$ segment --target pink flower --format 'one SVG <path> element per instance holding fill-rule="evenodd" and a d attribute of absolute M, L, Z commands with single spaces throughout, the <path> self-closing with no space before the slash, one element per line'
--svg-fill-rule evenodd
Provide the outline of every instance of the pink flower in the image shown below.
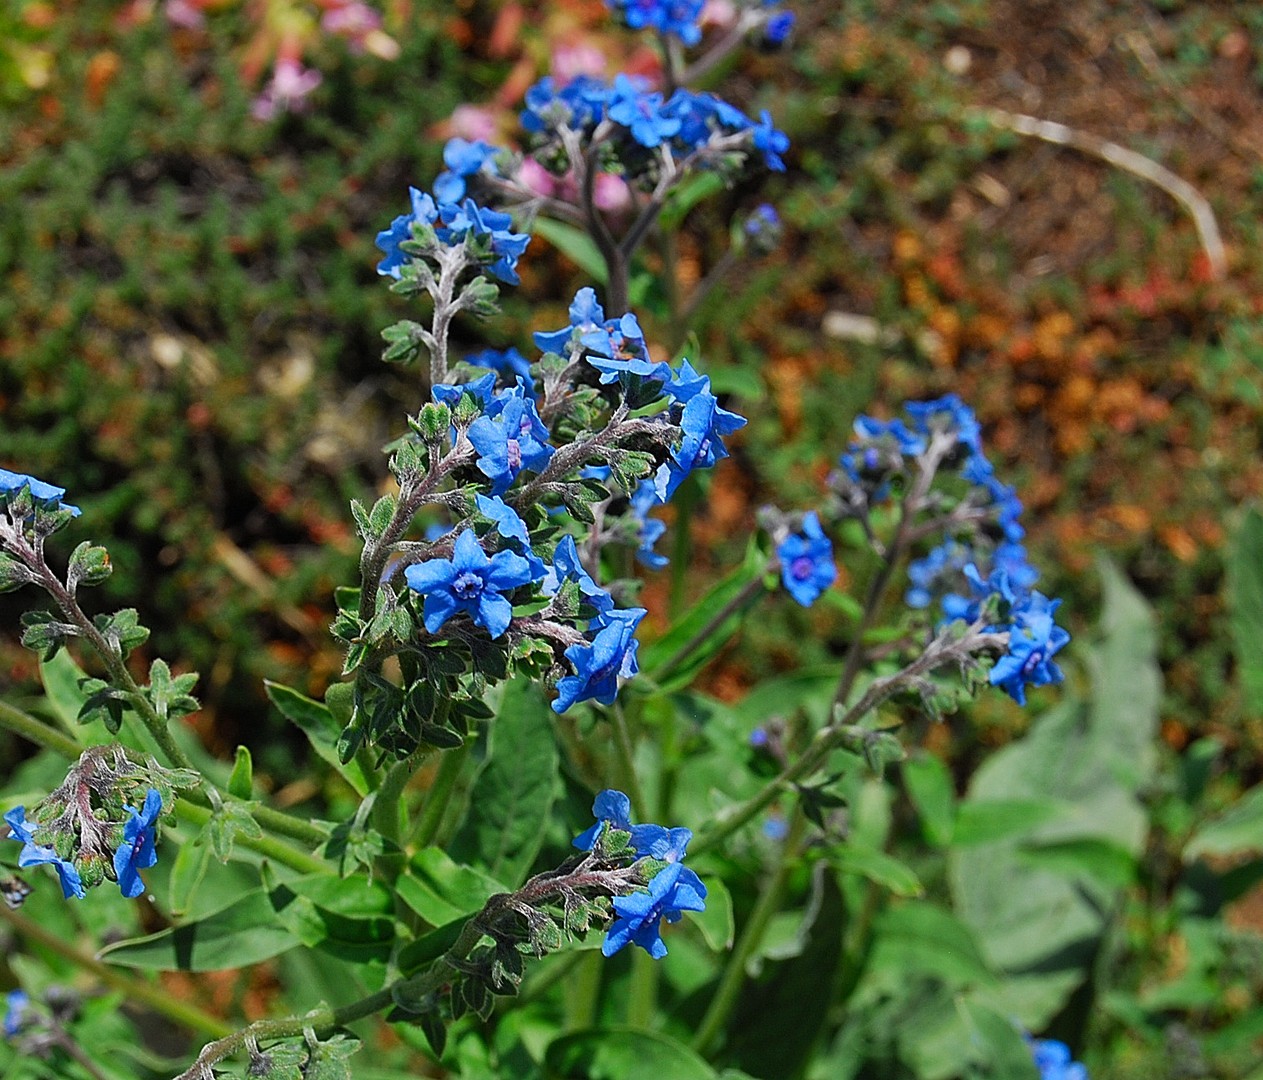
<path fill-rule="evenodd" d="M 283 57 L 277 60 L 271 82 L 255 100 L 252 107 L 252 115 L 259 120 L 270 120 L 280 111 L 301 112 L 306 106 L 305 98 L 322 82 L 322 75 L 313 69 L 305 69 L 299 61 L 292 58 Z"/>
<path fill-rule="evenodd" d="M 517 178 L 526 189 L 542 196 L 551 197 L 557 194 L 559 185 L 557 178 L 531 157 L 526 157 L 522 162 Z"/>
<path fill-rule="evenodd" d="M 631 191 L 621 176 L 608 173 L 599 173 L 594 184 L 594 203 L 601 210 L 613 212 L 623 211 L 631 205 Z"/>
<path fill-rule="evenodd" d="M 167 20 L 171 25 L 185 29 L 201 29 L 205 24 L 205 15 L 198 5 L 190 0 L 167 0 L 164 5 L 163 12 Z"/>
<path fill-rule="evenodd" d="M 600 77 L 605 74 L 607 63 L 605 55 L 593 45 L 581 42 L 576 44 L 561 44 L 553 49 L 551 72 L 558 85 L 567 84 L 582 75 Z"/>
<path fill-rule="evenodd" d="M 326 33 L 342 35 L 355 42 L 361 39 L 370 31 L 381 28 L 382 22 L 381 15 L 357 0 L 352 1 L 324 11 L 321 21 L 322 28 Z"/>
<path fill-rule="evenodd" d="M 737 10 L 731 0 L 707 0 L 700 17 L 700 22 L 704 25 L 712 25 L 724 28 L 732 26 L 737 18 Z"/>
<path fill-rule="evenodd" d="M 466 104 L 455 107 L 448 124 L 452 135 L 471 141 L 485 141 L 492 142 L 496 140 L 497 128 L 495 119 L 491 111 L 485 107 Z"/>

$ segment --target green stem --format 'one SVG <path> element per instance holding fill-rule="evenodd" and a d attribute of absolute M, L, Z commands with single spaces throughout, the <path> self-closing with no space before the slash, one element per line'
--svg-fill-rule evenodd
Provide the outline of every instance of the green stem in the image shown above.
<path fill-rule="evenodd" d="M 806 820 L 799 805 L 792 816 L 789 832 L 781 848 L 777 864 L 765 884 L 728 960 L 717 990 L 697 1030 L 692 1043 L 693 1049 L 704 1054 L 710 1050 L 722 1031 L 735 1005 L 746 978 L 747 964 L 761 943 L 769 923 L 780 904 L 787 878 L 802 841 Z"/>
<path fill-rule="evenodd" d="M 433 842 L 438 833 L 448 806 L 448 799 L 462 771 L 469 752 L 468 743 L 456 749 L 442 752 L 438 767 L 410 839 L 410 844 L 418 848 L 428 847 Z"/>
<path fill-rule="evenodd" d="M 226 1023 L 173 996 L 167 991 L 126 974 L 81 951 L 58 935 L 18 912 L 0 904 L 0 917 L 8 921 L 20 936 L 53 952 L 125 993 L 133 1001 L 143 1003 L 174 1022 L 201 1034 L 219 1037 L 232 1030 Z"/>
<path fill-rule="evenodd" d="M 330 864 L 315 856 L 297 849 L 282 841 L 268 836 L 250 837 L 237 833 L 235 844 L 302 873 L 330 873 Z M 203 827 L 210 819 L 213 812 L 207 807 L 195 804 L 189 798 L 190 793 L 186 793 L 177 800 L 173 811 L 178 818 L 196 827 Z"/>
<path fill-rule="evenodd" d="M 628 1025 L 642 1029 L 650 1029 L 656 1012 L 658 981 L 660 964 L 647 953 L 641 950 L 635 950 L 632 957 L 632 963 L 627 995 L 626 1017 Z"/>
<path fill-rule="evenodd" d="M 1004 647 L 1008 635 L 987 635 L 977 626 L 971 629 L 972 637 L 961 638 L 941 637 L 934 639 L 919 656 L 893 675 L 873 680 L 854 704 L 832 723 L 818 730 L 803 754 L 753 796 L 722 815 L 714 825 L 702 833 L 690 846 L 690 854 L 696 856 L 713 849 L 759 814 L 784 790 L 812 774 L 833 751 L 856 737 L 856 723 L 902 687 L 945 665 L 961 662 L 964 657 L 979 649 Z"/>
<path fill-rule="evenodd" d="M 4 701 L 0 701 L 0 727 L 4 727 L 43 748 L 51 750 L 70 760 L 76 759 L 84 748 L 75 740 Z"/>
<path fill-rule="evenodd" d="M 596 952 L 579 953 L 582 958 L 565 984 L 564 990 L 565 1004 L 565 1026 L 568 1031 L 584 1030 L 593 1026 L 597 1015 L 605 959 Z"/>
<path fill-rule="evenodd" d="M 621 701 L 616 700 L 609 712 L 613 728 L 615 748 L 620 767 L 621 781 L 631 801 L 634 815 L 643 820 L 648 810 L 635 768 L 634 759 L 634 749 L 629 728 Z"/>
<path fill-rule="evenodd" d="M 747 605 L 761 592 L 767 590 L 764 581 L 765 569 L 719 610 L 662 665 L 653 673 L 658 680 L 664 679 L 677 668 L 699 647 L 703 644 L 736 613 L 740 611 Z"/>
<path fill-rule="evenodd" d="M 0 701 L 0 725 L 41 747 L 52 751 L 72 761 L 79 757 L 84 747 L 55 729 L 5 702 Z M 304 873 L 328 871 L 328 865 L 315 857 L 269 837 L 253 838 L 242 836 L 236 842 L 242 846 Z M 200 827 L 212 816 L 204 796 L 197 792 L 186 792 L 177 800 L 175 813 L 182 819 Z M 261 814 L 262 808 L 255 808 L 252 813 L 262 826 L 269 814 Z M 315 842 L 324 842 L 325 835 L 312 825 L 311 829 Z M 287 824 L 296 820 L 280 814 Z"/>
<path fill-rule="evenodd" d="M 404 827 L 403 822 L 406 811 L 403 805 L 403 791 L 413 774 L 413 765 L 411 759 L 404 759 L 391 766 L 376 794 L 371 817 L 373 825 L 384 838 L 399 844 Z"/>

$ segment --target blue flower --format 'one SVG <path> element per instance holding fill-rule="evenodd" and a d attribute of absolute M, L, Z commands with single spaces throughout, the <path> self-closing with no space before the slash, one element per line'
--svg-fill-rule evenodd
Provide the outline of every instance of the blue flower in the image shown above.
<path fill-rule="evenodd" d="M 640 84 L 625 74 L 619 74 L 615 80 L 608 99 L 608 115 L 611 120 L 627 128 L 635 141 L 643 147 L 654 148 L 678 133 L 682 122 L 666 108 L 662 94 L 644 90 Z"/>
<path fill-rule="evenodd" d="M 1011 612 L 1008 651 L 992 668 L 989 678 L 992 685 L 1000 687 L 1020 705 L 1025 705 L 1025 689 L 1027 685 L 1038 686 L 1061 682 L 1064 674 L 1050 658 L 1070 640 L 1068 632 L 1054 623 L 1054 614 L 1061 600 L 1051 600 L 1037 592 L 1031 592 L 1025 599 L 1025 603 Z"/>
<path fill-rule="evenodd" d="M 499 410 L 480 417 L 469 427 L 468 438 L 478 453 L 477 468 L 493 482 L 493 493 L 499 494 L 507 490 L 522 470 L 541 471 L 552 457 L 555 448 L 547 442 L 549 433 L 539 417 L 532 399 L 526 398 L 520 388 L 498 394 L 495 400 Z"/>
<path fill-rule="evenodd" d="M 614 898 L 613 903 L 616 919 L 609 929 L 602 947 L 603 956 L 611 956 L 630 942 L 644 948 L 652 958 L 659 959 L 667 954 L 667 949 L 661 938 L 660 926 L 662 918 L 671 923 L 679 921 L 684 911 L 705 911 L 706 888 L 693 872 L 676 861 L 659 871 L 649 883 L 648 890 Z"/>
<path fill-rule="evenodd" d="M 547 568 L 531 547 L 529 536 L 525 523 L 515 510 L 503 501 L 499 496 L 487 497 L 480 493 L 475 496 L 477 508 L 480 513 L 493 522 L 499 535 L 509 541 L 512 549 L 525 558 L 530 566 L 532 580 L 538 580 L 546 574 Z"/>
<path fill-rule="evenodd" d="M 376 246 L 385 254 L 385 258 L 377 265 L 378 274 L 397 278 L 401 277 L 401 269 L 410 257 L 400 249 L 400 243 L 413 240 L 412 227 L 414 223 L 433 225 L 438 219 L 438 209 L 431 195 L 409 186 L 411 212 L 395 218 L 389 228 L 378 233 L 376 239 Z"/>
<path fill-rule="evenodd" d="M 916 431 L 928 435 L 938 431 L 954 432 L 960 444 L 966 447 L 971 454 L 981 455 L 981 430 L 974 412 L 955 394 L 950 394 L 925 402 L 910 402 L 905 405 L 905 411 L 913 418 Z"/>
<path fill-rule="evenodd" d="M 30 1006 L 30 1000 L 28 995 L 20 989 L 15 989 L 5 994 L 6 1010 L 3 1023 L 4 1036 L 10 1040 L 16 1036 L 24 1025 L 24 1014 Z"/>
<path fill-rule="evenodd" d="M 614 610 L 614 601 L 610 594 L 597 583 L 582 565 L 573 536 L 565 535 L 555 549 L 552 566 L 548 568 L 541 585 L 542 592 L 550 596 L 556 595 L 566 580 L 576 581 L 584 601 L 596 611 L 598 620 Z"/>
<path fill-rule="evenodd" d="M 682 432 L 679 444 L 672 448 L 669 459 L 661 465 L 655 475 L 655 486 L 659 499 L 665 502 L 672 496 L 679 485 L 695 468 L 711 467 L 721 458 L 728 456 L 721 438 L 738 430 L 746 424 L 745 418 L 722 408 L 710 390 L 710 379 L 705 376 L 696 376 L 685 359 L 675 382 L 666 389 L 674 395 L 676 403 L 670 412 L 674 419 L 681 403 L 678 422 Z"/>
<path fill-rule="evenodd" d="M 602 80 L 585 75 L 578 77 L 559 89 L 551 76 L 544 77 L 527 90 L 524 100 L 526 107 L 520 117 L 523 129 L 535 134 L 545 134 L 563 127 L 579 132 L 593 127 L 603 119 L 609 96 L 609 89 Z"/>
<path fill-rule="evenodd" d="M 770 44 L 777 45 L 784 43 L 795 23 L 795 13 L 786 11 L 778 11 L 771 16 L 764 28 L 764 37 Z"/>
<path fill-rule="evenodd" d="M 436 384 L 431 388 L 432 396 L 435 402 L 446 405 L 453 409 L 458 405 L 463 394 L 467 392 L 472 395 L 486 413 L 494 413 L 501 410 L 496 398 L 495 389 L 497 378 L 495 371 L 463 384 Z"/>
<path fill-rule="evenodd" d="M 577 331 L 581 335 L 598 329 L 604 325 L 605 319 L 603 308 L 597 300 L 595 290 L 590 287 L 584 287 L 577 292 L 569 308 L 569 325 L 558 330 L 549 332 L 543 331 L 533 333 L 533 341 L 542 351 L 555 353 L 560 355 L 565 353 Z"/>
<path fill-rule="evenodd" d="M 607 0 L 607 4 L 612 10 L 621 14 L 626 25 L 633 29 L 651 28 L 677 37 L 687 45 L 695 45 L 702 39 L 699 21 L 705 0 Z"/>
<path fill-rule="evenodd" d="M 409 586 L 424 597 L 423 620 L 427 631 L 434 635 L 450 617 L 460 611 L 466 612 L 495 639 L 504 634 L 512 618 L 512 604 L 501 594 L 536 580 L 527 560 L 511 551 L 500 551 L 488 559 L 472 529 L 467 528 L 456 539 L 452 560 L 434 559 L 406 567 L 405 576 Z"/>
<path fill-rule="evenodd" d="M 494 160 L 500 149 L 481 140 L 469 141 L 462 138 L 451 138 L 444 147 L 443 157 L 447 169 L 437 177 L 432 187 L 439 204 L 450 204 L 458 202 L 466 196 L 466 178 L 486 170 L 494 176 L 496 172 Z"/>
<path fill-rule="evenodd" d="M 626 313 L 620 319 L 610 320 L 605 325 L 581 334 L 581 343 L 588 351 L 587 362 L 602 373 L 598 382 L 605 385 L 622 380 L 626 386 L 627 377 L 651 378 L 664 383 L 672 378 L 671 368 L 664 362 L 655 362 L 650 359 L 643 333 L 634 314 Z"/>
<path fill-rule="evenodd" d="M 580 850 L 591 851 L 607 827 L 631 834 L 630 844 L 636 856 L 641 857 L 649 854 L 651 843 L 657 839 L 656 829 L 660 831 L 659 825 L 633 825 L 630 820 L 631 806 L 630 799 L 625 793 L 612 789 L 605 789 L 597 795 L 592 806 L 592 811 L 597 820 L 595 824 L 574 839 L 573 846 Z"/>
<path fill-rule="evenodd" d="M 532 397 L 535 392 L 535 383 L 531 373 L 531 364 L 521 352 L 511 347 L 505 350 L 489 349 L 465 356 L 466 362 L 474 366 L 487 368 L 505 377 L 510 384 L 518 379 Z"/>
<path fill-rule="evenodd" d="M 18 473 L 0 468 L 0 506 L 7 504 L 10 496 L 15 496 L 24 488 L 28 489 L 32 501 L 41 508 L 68 511 L 75 517 L 80 516 L 81 511 L 78 507 L 60 502 L 66 489 L 39 480 L 26 474 Z"/>
<path fill-rule="evenodd" d="M 1040 1080 L 1089 1080 L 1088 1072 L 1082 1064 L 1073 1061 L 1071 1052 L 1066 1044 L 1057 1040 L 1042 1039 L 1044 1040 L 1030 1040 L 1031 1049 L 1036 1065 L 1040 1072 Z"/>
<path fill-rule="evenodd" d="M 123 839 L 115 853 L 113 863 L 120 890 L 126 898 L 137 898 L 146 888 L 137 870 L 153 866 L 157 861 L 154 824 L 162 808 L 161 794 L 155 789 L 148 788 L 142 809 L 138 812 L 130 806 L 125 807 L 130 816 L 124 827 Z"/>
<path fill-rule="evenodd" d="M 564 652 L 577 674 L 561 678 L 557 683 L 558 697 L 552 704 L 554 711 L 560 714 L 577 702 L 594 699 L 603 704 L 612 704 L 617 694 L 619 677 L 629 678 L 638 671 L 636 656 L 639 644 L 634 637 L 635 629 L 647 611 L 642 608 L 609 611 L 592 624 L 598 629 L 590 642 L 570 646 Z"/>
<path fill-rule="evenodd" d="M 516 271 L 517 260 L 530 243 L 530 235 L 510 232 L 511 215 L 481 207 L 472 198 L 466 198 L 461 204 L 443 204 L 438 211 L 443 226 L 435 230 L 438 239 L 453 246 L 462 241 L 488 244 L 493 259 L 487 261 L 487 268 L 492 275 L 509 284 L 517 285 L 521 282 Z"/>
<path fill-rule="evenodd" d="M 773 126 L 770 114 L 766 109 L 760 113 L 760 122 L 753 127 L 753 145 L 762 152 L 766 166 L 775 171 L 785 171 L 785 165 L 780 155 L 788 150 L 790 144 L 787 136 Z"/>
<path fill-rule="evenodd" d="M 25 810 L 23 806 L 17 806 L 4 815 L 4 820 L 9 826 L 15 839 L 24 845 L 18 857 L 18 867 L 23 868 L 44 864 L 53 865 L 58 875 L 64 898 L 84 898 L 86 894 L 78 870 L 71 861 L 61 859 L 53 849 L 36 843 L 32 832 L 25 820 Z"/>
<path fill-rule="evenodd" d="M 790 534 L 778 545 L 777 554 L 780 561 L 782 581 L 786 589 L 800 606 L 809 607 L 836 579 L 837 573 L 831 541 L 823 532 L 815 510 L 804 515 L 801 533 Z"/>
<path fill-rule="evenodd" d="M 668 565 L 670 559 L 654 550 L 654 546 L 666 531 L 667 527 L 664 522 L 648 516 L 650 509 L 658 503 L 656 487 L 652 479 L 642 479 L 629 498 L 631 515 L 638 525 L 636 559 L 651 570 L 658 570 Z"/>

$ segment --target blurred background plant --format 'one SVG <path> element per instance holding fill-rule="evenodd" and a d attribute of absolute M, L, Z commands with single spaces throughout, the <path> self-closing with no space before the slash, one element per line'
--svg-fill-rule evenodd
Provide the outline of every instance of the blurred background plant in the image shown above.
<path fill-rule="evenodd" d="M 995 455 L 1029 507 L 1029 546 L 1077 636 L 1065 699 L 1041 715 L 988 695 L 942 725 L 910 724 L 914 755 L 880 782 L 850 775 L 845 806 L 820 810 L 851 842 L 814 847 L 783 885 L 789 909 L 768 932 L 728 1060 L 752 1076 L 1013 1076 L 959 1054 L 1000 1003 L 1030 1027 L 1068 1039 L 1101 1077 L 1263 1076 L 1263 802 L 1257 791 L 1263 747 L 1263 520 L 1243 509 L 1263 491 L 1259 227 L 1263 198 L 1263 19 L 1253 4 L 849 3 L 801 5 L 789 53 L 734 57 L 721 74 L 750 114 L 771 102 L 791 139 L 790 176 L 759 185 L 785 224 L 780 248 L 739 265 L 697 309 L 696 336 L 716 390 L 731 394 L 752 421 L 699 500 L 670 523 L 671 568 L 649 577 L 641 597 L 659 633 L 737 563 L 761 502 L 810 506 L 860 410 L 891 414 L 904 399 L 955 391 L 977 409 Z M 407 182 L 437 174 L 444 136 L 495 137 L 514 129 L 522 92 L 552 64 L 592 71 L 612 51 L 623 70 L 651 69 L 652 52 L 631 50 L 596 0 L 385 2 L 366 19 L 350 4 L 85 1 L 66 11 L 33 1 L 0 12 L 0 462 L 65 483 L 85 514 L 67 535 L 108 544 L 117 568 L 99 603 L 136 603 L 154 634 L 136 662 L 162 653 L 204 673 L 198 735 L 217 754 L 250 744 L 260 785 L 284 789 L 282 802 L 337 803 L 338 786 L 279 715 L 263 726 L 262 676 L 321 694 L 342 663 L 328 627 L 334 583 L 348 579 L 357 556 L 344 505 L 377 470 L 392 418 L 415 401 L 410 377 L 380 364 L 379 332 L 400 309 L 375 283 L 373 233 L 394 215 Z M 844 576 L 815 608 L 769 607 L 708 659 L 699 690 L 672 697 L 715 775 L 760 764 L 749 731 L 821 708 L 832 682 L 814 675 L 841 651 L 856 585 Z M 1163 162 L 1208 197 L 1226 234 L 1228 273 L 1216 278 L 1188 215 L 1155 186 L 1086 154 L 1023 138 L 995 122 L 992 108 L 1059 121 Z M 563 324 L 588 253 L 542 232 L 492 344 L 525 346 L 531 330 Z M 280 982 L 319 985 L 318 962 L 288 955 L 242 979 L 164 974 L 164 987 L 219 1012 L 266 1013 Z M 678 207 L 675 259 L 685 289 L 715 265 L 745 190 Z M 85 1045 L 127 1045 L 113 996 L 42 1004 Z M 529 1009 L 463 1036 L 466 1059 L 536 1060 Z M 721 870 L 741 926 L 777 843 L 775 819 Z M 47 716 L 35 660 L 8 636 L 0 653 L 6 700 Z M 37 914 L 65 936 L 135 926 L 122 901 Z M 665 972 L 683 1029 L 707 966 L 684 943 Z M 4 736 L 11 793 L 47 788 L 50 764 Z M 669 297 L 646 294 L 642 309 L 651 339 L 670 342 Z M 818 987 L 833 987 L 858 1019 L 835 1032 Z M 29 986 L 69 980 L 74 967 L 53 958 Z M 150 1068 L 171 1045 L 155 1030 L 135 1069 Z M 16 626 L 17 602 L 3 596 L 0 627 Z"/>

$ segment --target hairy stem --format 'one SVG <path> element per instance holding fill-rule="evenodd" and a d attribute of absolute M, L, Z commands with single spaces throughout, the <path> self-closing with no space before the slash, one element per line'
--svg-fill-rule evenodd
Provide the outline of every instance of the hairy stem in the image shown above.
<path fill-rule="evenodd" d="M 70 961 L 77 967 L 94 975 L 104 982 L 125 993 L 130 1000 L 144 1004 L 174 1022 L 194 1032 L 217 1037 L 231 1029 L 224 1022 L 181 1000 L 159 987 L 111 967 L 79 949 L 59 935 L 20 913 L 0 904 L 0 917 L 7 921 L 21 937 Z"/>

